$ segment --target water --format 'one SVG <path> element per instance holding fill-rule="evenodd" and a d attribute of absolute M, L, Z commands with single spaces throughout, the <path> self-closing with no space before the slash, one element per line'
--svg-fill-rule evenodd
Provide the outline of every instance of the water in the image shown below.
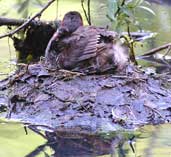
<path fill-rule="evenodd" d="M 43 139 L 38 135 L 37 135 L 30 130 L 28 130 L 28 134 L 27 136 L 24 130 L 24 126 L 20 123 L 14 122 L 9 122 L 2 120 L 0 120 L 0 156 L 3 157 L 12 157 L 10 156 L 17 157 L 24 157 L 37 147 L 45 143 L 45 140 Z M 43 156 L 42 154 L 41 156 Z"/>
<path fill-rule="evenodd" d="M 47 156 L 54 157 L 111 157 L 113 154 L 113 157 L 171 157 L 171 125 L 169 124 L 154 126 L 147 126 L 143 127 L 136 131 L 123 132 L 113 133 L 110 135 L 90 136 L 78 136 L 72 137 L 64 135 L 58 133 L 58 137 L 53 133 L 46 133 L 48 140 L 27 128 L 27 135 L 24 129 L 24 127 L 21 123 L 4 121 L 5 120 L 0 120 L 0 157 L 11 157 L 11 155 L 14 157 L 49 157 Z M 134 140 L 130 141 L 131 137 Z M 132 143 L 132 148 L 130 147 Z M 43 134 L 43 130 L 41 133 Z"/>
<path fill-rule="evenodd" d="M 28 133 L 27 136 L 22 124 L 14 122 L 7 122 L 1 119 L 0 124 L 0 157 L 11 157 L 11 155 L 14 157 L 25 157 L 23 156 L 32 157 L 43 157 L 47 156 L 62 157 L 82 156 L 87 157 L 99 156 L 100 157 L 111 157 L 111 154 L 116 157 L 171 157 L 171 126 L 168 124 L 156 126 L 146 126 L 138 131 L 136 132 L 128 133 L 125 137 L 125 134 L 119 134 L 118 132 L 116 137 L 111 137 L 107 138 L 103 136 L 99 138 L 95 137 L 73 138 L 68 137 L 66 138 L 58 137 L 58 141 L 49 141 L 36 133 L 28 129 Z M 143 54 L 148 50 L 153 48 L 170 42 L 171 38 L 171 6 L 167 5 L 171 2 L 168 0 L 165 5 L 159 0 L 152 0 L 158 3 L 152 3 L 151 7 L 157 15 L 155 16 L 145 13 L 138 13 L 142 20 L 142 25 L 143 29 L 149 31 L 158 33 L 158 35 L 154 38 L 142 43 L 142 46 L 138 45 L 136 49 L 136 54 Z M 1 78 L 5 77 L 2 74 L 9 74 L 14 68 L 9 63 L 15 59 L 15 52 L 12 46 L 12 43 L 8 44 L 8 39 L 0 40 L 0 51 L 1 49 L 0 58 L 0 76 Z M 104 11 L 102 0 L 98 8 L 94 9 L 93 13 L 96 20 L 92 21 L 96 24 L 105 26 L 107 23 L 101 20 L 105 16 Z M 74 5 L 78 6 L 78 1 L 73 1 L 72 8 L 70 4 L 65 10 L 76 10 Z M 132 149 L 129 143 L 129 139 L 133 137 L 135 134 L 135 144 Z M 59 17 L 63 15 L 62 8 L 58 13 Z M 50 19 L 52 13 L 44 16 L 45 18 Z M 92 5 L 97 6 L 94 1 Z M 90 140 L 92 142 L 85 142 Z M 5 32 L 3 30 L 1 33 Z M 65 5 L 61 3 L 61 5 Z M 80 8 L 77 10 L 81 10 Z"/>

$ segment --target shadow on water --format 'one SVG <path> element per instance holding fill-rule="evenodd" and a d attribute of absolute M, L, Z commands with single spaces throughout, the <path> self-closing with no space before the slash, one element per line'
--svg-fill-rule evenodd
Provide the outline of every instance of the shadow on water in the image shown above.
<path fill-rule="evenodd" d="M 27 129 L 27 135 L 24 130 L 24 126 L 19 123 L 2 121 L 1 119 L 0 124 L 0 135 L 1 133 L 0 142 L 0 156 L 7 157 L 13 155 L 13 157 L 134 157 L 138 157 L 142 156 L 147 157 L 169 157 L 171 154 L 170 148 L 171 146 L 171 126 L 167 124 L 158 126 L 147 126 L 143 127 L 136 131 L 114 132 L 107 134 L 106 133 L 98 135 L 88 134 L 80 133 L 82 134 L 77 134 L 69 132 L 65 132 L 57 131 L 56 132 L 40 131 L 35 127 L 31 127 L 30 129 Z"/>

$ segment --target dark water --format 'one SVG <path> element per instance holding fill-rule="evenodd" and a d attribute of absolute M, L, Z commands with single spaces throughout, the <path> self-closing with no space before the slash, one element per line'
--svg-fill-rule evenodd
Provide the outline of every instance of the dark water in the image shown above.
<path fill-rule="evenodd" d="M 13 122 L 7 122 L 1 119 L 0 124 L 0 157 L 25 157 L 46 157 L 50 156 L 59 157 L 95 157 L 93 156 L 105 157 L 171 157 L 171 125 L 168 124 L 156 126 L 146 126 L 135 132 L 117 133 L 113 133 L 113 136 L 107 135 L 101 135 L 100 137 L 88 136 L 74 137 L 66 136 L 58 136 L 54 139 L 55 136 L 53 134 L 47 133 L 48 139 L 46 139 L 34 132 L 28 129 L 28 133 L 27 136 L 22 124 Z M 141 12 L 136 13 L 141 17 L 142 22 L 142 26 L 144 30 L 159 33 L 156 37 L 145 42 L 141 44 L 137 44 L 136 54 L 143 54 L 148 50 L 153 48 L 170 42 L 171 38 L 171 5 L 170 7 L 171 2 L 170 0 L 166 0 L 164 4 L 162 0 L 150 0 L 156 3 L 151 3 L 151 7 L 157 15 L 155 16 L 147 13 Z M 5 46 L 7 40 L 5 39 L 0 46 L 1 52 L 3 49 L 3 53 L 0 54 L 1 59 L 0 66 L 0 73 L 9 73 L 13 68 L 9 64 L 9 58 L 12 59 L 15 57 L 15 53 L 11 47 Z M 99 6 L 93 11 L 94 15 L 94 19 L 93 22 L 98 25 L 106 26 L 107 20 L 105 22 L 101 20 L 105 16 L 104 12 L 105 8 L 102 0 L 98 4 L 94 2 L 93 3 L 94 6 Z M 12 51 L 12 55 L 8 52 Z"/>

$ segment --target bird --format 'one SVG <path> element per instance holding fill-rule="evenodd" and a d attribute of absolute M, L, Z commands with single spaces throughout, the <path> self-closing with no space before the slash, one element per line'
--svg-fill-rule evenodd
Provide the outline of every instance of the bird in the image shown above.
<path fill-rule="evenodd" d="M 57 31 L 53 35 L 49 42 L 45 52 L 45 60 L 47 60 L 48 65 L 50 64 L 54 66 L 58 69 L 63 69 L 81 72 L 86 73 L 102 73 L 112 71 L 120 71 L 124 69 L 127 65 L 129 61 L 128 49 L 127 46 L 122 44 L 118 39 L 118 34 L 115 32 L 107 30 L 107 29 L 94 26 L 83 26 L 82 18 L 79 12 L 73 11 L 67 13 L 64 17 L 61 25 Z"/>

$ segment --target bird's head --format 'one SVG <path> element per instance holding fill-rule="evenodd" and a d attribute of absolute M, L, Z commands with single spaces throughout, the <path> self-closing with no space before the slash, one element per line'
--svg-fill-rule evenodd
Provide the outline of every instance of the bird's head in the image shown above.
<path fill-rule="evenodd" d="M 66 13 L 62 21 L 62 27 L 66 27 L 70 33 L 75 32 L 78 27 L 83 26 L 83 21 L 81 16 L 79 12 L 75 11 L 71 11 L 67 13 Z"/>
<path fill-rule="evenodd" d="M 62 37 L 69 35 L 75 31 L 81 26 L 83 26 L 83 23 L 82 18 L 79 12 L 75 11 L 71 11 L 67 13 L 66 13 L 61 23 L 61 24 L 57 30 L 54 34 L 53 36 L 53 40 L 56 40 Z"/>

